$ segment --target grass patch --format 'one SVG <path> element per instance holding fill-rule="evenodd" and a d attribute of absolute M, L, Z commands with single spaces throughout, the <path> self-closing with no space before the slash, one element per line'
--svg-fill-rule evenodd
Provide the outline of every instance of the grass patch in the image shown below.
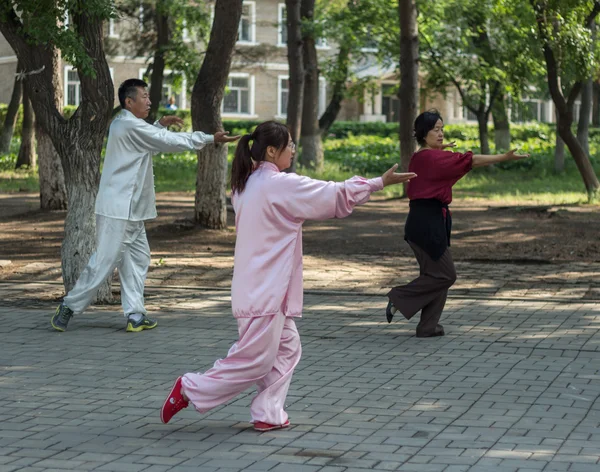
<path fill-rule="evenodd" d="M 541 204 L 576 204 L 588 202 L 585 188 L 573 160 L 567 152 L 565 158 L 565 172 L 558 174 L 553 171 L 554 131 L 548 126 L 532 126 L 519 129 L 520 140 L 514 140 L 514 146 L 532 154 L 532 158 L 526 160 L 499 164 L 493 167 L 475 169 L 454 186 L 455 198 L 489 199 L 508 204 L 526 203 Z M 297 173 L 314 178 L 331 181 L 343 181 L 355 175 L 361 175 L 368 178 L 378 176 L 398 161 L 399 145 L 396 133 L 385 136 L 361 135 L 350 134 L 339 138 L 330 137 L 324 143 L 326 161 L 322 172 L 299 168 Z M 196 191 L 197 155 L 192 152 L 173 154 L 158 154 L 153 157 L 156 192 L 176 191 Z M 10 155 L 0 156 L 0 192 L 39 192 L 37 169 L 13 170 L 20 144 L 19 139 L 13 139 Z M 478 152 L 476 127 L 457 126 L 455 130 L 449 126 L 449 139 L 456 140 L 459 150 L 469 149 Z M 600 173 L 600 130 L 591 130 L 590 137 L 591 159 L 597 174 Z M 390 198 L 402 196 L 402 185 L 385 188 L 380 194 Z M 229 146 L 229 163 L 233 158 L 234 146 Z"/>

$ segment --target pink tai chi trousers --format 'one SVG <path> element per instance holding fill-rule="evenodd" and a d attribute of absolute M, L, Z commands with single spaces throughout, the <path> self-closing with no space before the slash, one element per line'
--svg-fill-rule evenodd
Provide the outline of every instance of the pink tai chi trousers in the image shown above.
<path fill-rule="evenodd" d="M 249 318 L 237 318 L 239 339 L 230 349 L 226 358 L 217 360 L 212 368 L 203 374 L 189 373 L 182 377 L 182 390 L 196 409 L 202 413 L 226 402 L 253 385 L 257 386 L 257 394 L 253 400 L 250 409 L 252 422 L 263 422 L 275 425 L 282 425 L 289 419 L 284 409 L 286 397 L 294 370 L 301 357 L 301 346 L 299 334 L 293 319 L 282 314 Z"/>

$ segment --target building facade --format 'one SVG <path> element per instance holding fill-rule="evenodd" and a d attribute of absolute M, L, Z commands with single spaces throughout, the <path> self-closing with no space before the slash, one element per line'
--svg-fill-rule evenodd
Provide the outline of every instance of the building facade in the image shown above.
<path fill-rule="evenodd" d="M 222 108 L 222 119 L 285 119 L 288 99 L 288 80 L 286 10 L 284 1 L 278 0 L 244 0 L 236 47 Z M 376 121 L 397 122 L 400 108 L 397 96 L 398 77 L 396 72 L 367 62 L 364 66 L 356 65 L 355 75 L 360 78 L 373 77 L 372 85 L 360 99 L 345 99 L 338 120 Z M 462 106 L 458 92 L 452 88 L 441 94 L 421 90 L 420 105 L 422 110 L 434 108 L 439 110 L 447 123 L 475 122 L 474 117 Z M 115 87 L 128 78 L 143 78 L 148 66 L 146 57 L 133 57 L 117 46 L 114 54 L 106 56 Z M 0 34 L 0 102 L 7 103 L 10 99 L 17 63 L 17 58 L 7 41 Z M 170 99 L 177 108 L 189 108 L 188 85 L 184 77 L 177 81 L 173 80 L 175 72 L 166 70 L 161 105 L 167 105 Z M 554 121 L 553 103 L 549 100 L 529 99 L 519 108 L 528 112 L 512 113 L 514 121 Z M 77 106 L 81 98 L 81 89 L 78 74 L 70 64 L 62 63 L 61 68 L 64 104 Z M 111 19 L 105 27 L 106 42 L 118 45 L 125 28 L 140 28 L 142 24 L 141 18 Z M 324 112 L 328 99 L 328 83 L 321 77 L 319 91 L 319 113 Z M 317 45 L 320 57 L 336 53 L 335 44 L 321 39 Z M 173 86 L 174 82 L 182 83 L 179 87 Z"/>

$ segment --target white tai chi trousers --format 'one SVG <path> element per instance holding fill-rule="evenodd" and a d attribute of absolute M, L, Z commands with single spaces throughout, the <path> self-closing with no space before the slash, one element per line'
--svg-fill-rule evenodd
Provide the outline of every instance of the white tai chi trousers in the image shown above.
<path fill-rule="evenodd" d="M 91 303 L 99 288 L 113 272 L 116 267 L 120 276 L 122 305 L 125 316 L 134 313 L 147 314 L 144 305 L 144 286 L 151 257 L 145 229 L 144 221 L 131 221 L 96 215 L 96 251 L 92 255 L 86 267 L 82 272 L 73 288 L 64 299 L 64 304 L 76 314 L 82 313 Z"/>
<path fill-rule="evenodd" d="M 251 386 L 256 385 L 258 393 L 251 403 L 250 411 L 253 422 L 263 422 L 274 425 L 283 425 L 289 418 L 284 410 L 286 397 L 294 370 L 301 357 L 301 347 L 300 338 L 293 318 L 280 314 L 249 318 L 237 318 L 239 339 L 230 349 L 226 358 L 215 362 L 214 366 L 203 374 L 189 373 L 182 378 L 182 390 L 197 410 L 202 413 L 228 401 Z"/>

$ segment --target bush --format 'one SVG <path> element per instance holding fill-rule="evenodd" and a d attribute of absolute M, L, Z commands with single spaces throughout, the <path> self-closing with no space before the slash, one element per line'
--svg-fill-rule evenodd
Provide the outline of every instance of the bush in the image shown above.
<path fill-rule="evenodd" d="M 344 139 L 330 139 L 324 142 L 325 160 L 339 164 L 341 169 L 362 174 L 381 173 L 400 160 L 399 143 L 397 137 L 359 136 L 350 136 Z M 554 135 L 546 138 L 547 127 L 533 126 L 526 126 L 518 133 L 527 139 L 521 140 L 513 139 L 514 147 L 518 147 L 522 153 L 529 153 L 532 157 L 528 159 L 497 164 L 489 171 L 502 170 L 531 170 L 538 173 L 543 172 L 553 172 L 554 166 Z M 458 151 L 472 150 L 475 154 L 480 152 L 478 139 L 473 139 L 472 130 L 456 128 L 451 130 L 455 137 L 447 139 L 456 141 Z M 591 160 L 598 172 L 600 165 L 600 133 L 590 139 L 590 148 Z M 565 162 L 566 170 L 575 169 L 575 164 L 567 149 Z"/>

